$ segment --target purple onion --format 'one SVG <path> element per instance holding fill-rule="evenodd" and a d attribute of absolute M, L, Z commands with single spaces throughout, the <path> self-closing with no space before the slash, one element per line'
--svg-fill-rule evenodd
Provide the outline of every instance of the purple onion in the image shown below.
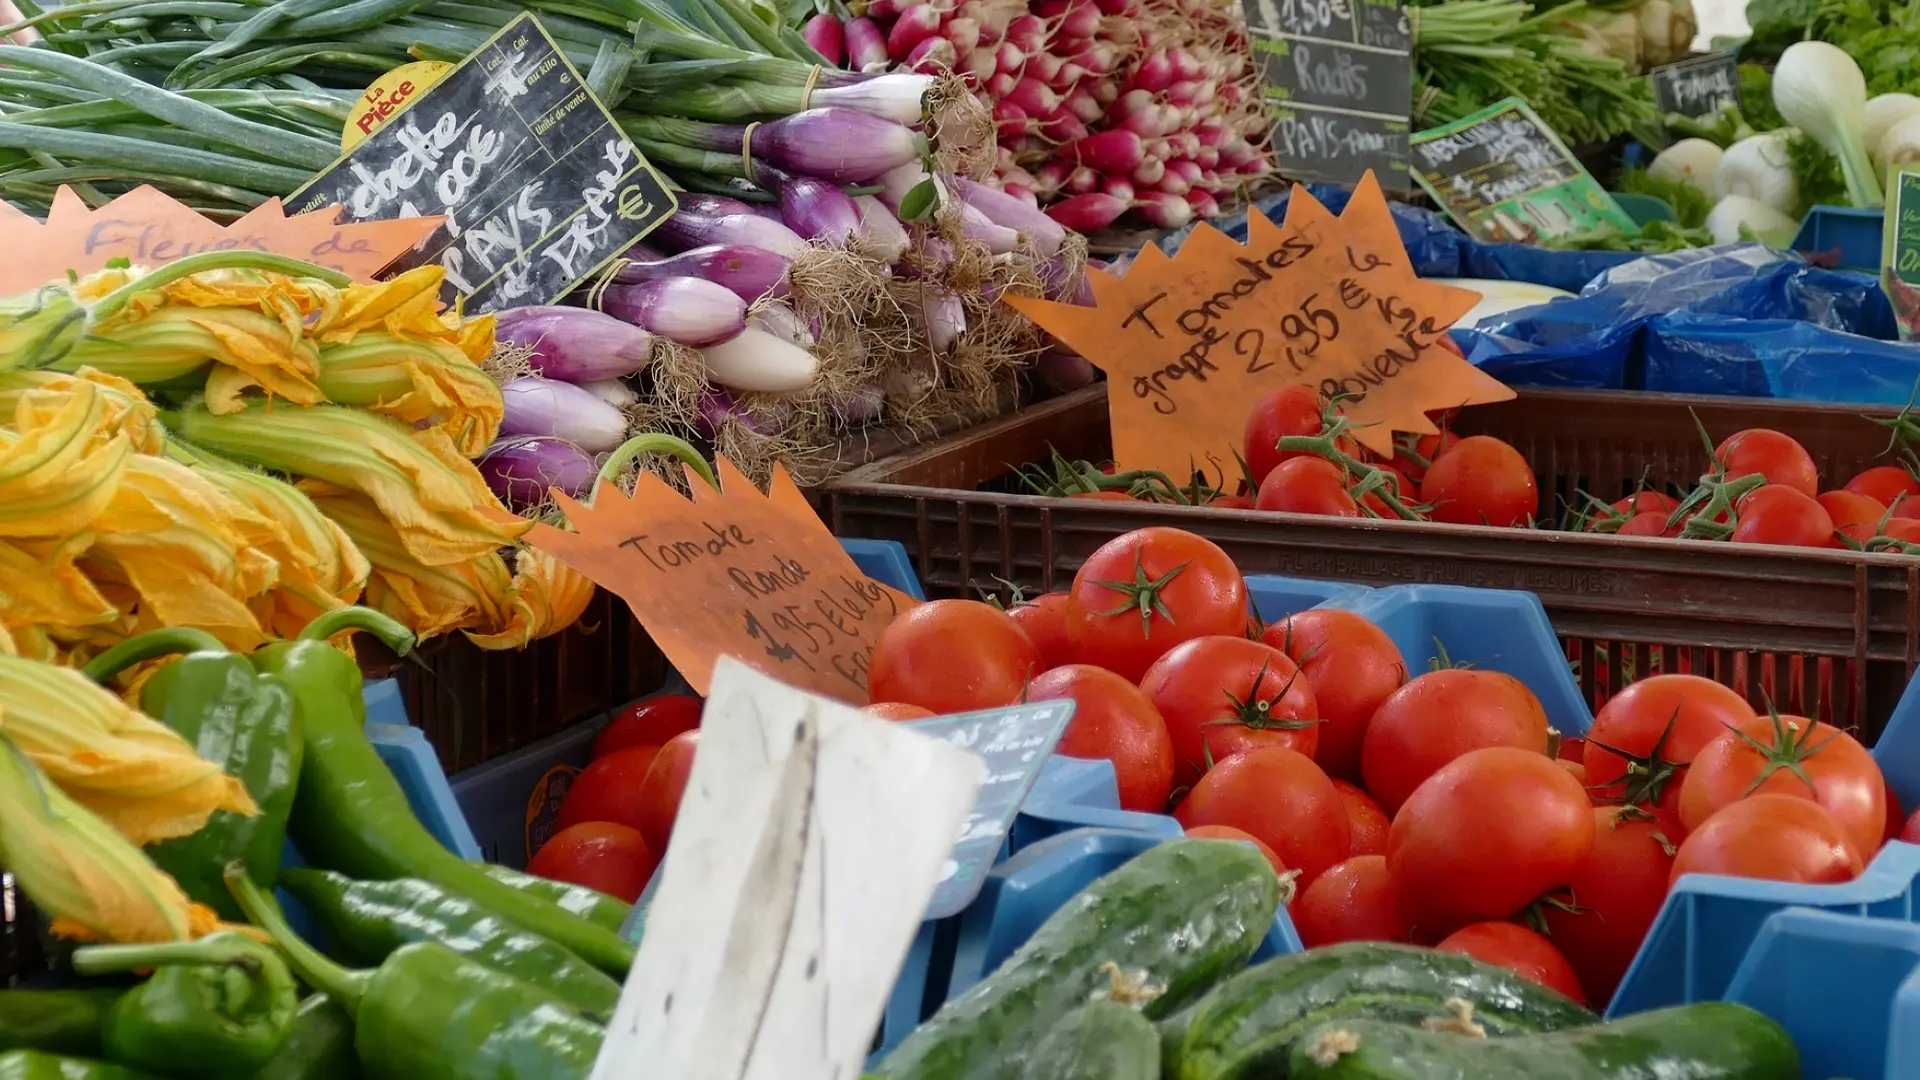
<path fill-rule="evenodd" d="M 583 381 L 617 378 L 636 372 L 647 364 L 652 344 L 647 334 L 636 326 L 601 312 L 575 307 L 541 306 L 507 309 L 496 316 L 496 341 L 533 349 L 529 362 L 534 372 L 550 378 Z"/>
<path fill-rule="evenodd" d="M 726 287 L 745 302 L 752 303 L 767 295 L 784 296 L 787 292 L 787 275 L 791 265 L 790 259 L 758 247 L 714 244 L 697 247 L 669 257 L 649 254 L 649 258 L 637 259 L 629 252 L 630 260 L 616 274 L 615 281 L 621 284 L 632 284 L 672 277 L 693 277 L 705 279 Z"/>
<path fill-rule="evenodd" d="M 861 234 L 860 214 L 853 201 L 834 185 L 811 177 L 793 175 L 763 165 L 757 173 L 777 192 L 783 221 L 799 236 L 835 247 L 845 247 L 849 238 Z"/>
<path fill-rule="evenodd" d="M 853 200 L 860 217 L 862 234 L 880 262 L 890 264 L 898 262 L 910 248 L 910 238 L 896 216 L 876 196 L 862 195 Z"/>
<path fill-rule="evenodd" d="M 746 304 L 726 287 L 698 277 L 668 277 L 631 285 L 612 285 L 601 291 L 598 298 L 603 311 L 641 327 L 653 335 L 694 348 L 718 344 L 738 334 L 746 325 Z"/>
<path fill-rule="evenodd" d="M 752 433 L 764 435 L 775 435 L 785 428 L 789 413 L 785 408 L 772 410 L 772 416 L 756 416 L 746 411 L 732 394 L 722 388 L 708 388 L 702 391 L 698 404 L 694 427 L 697 434 L 709 441 L 713 440 L 728 419 L 733 419 Z"/>
<path fill-rule="evenodd" d="M 908 162 L 919 160 L 924 151 L 921 139 L 902 124 L 850 108 L 826 107 L 809 109 L 755 127 L 750 148 L 755 159 L 839 185 L 864 183 Z M 731 148 L 740 146 L 740 134 L 732 135 Z M 743 133 L 745 128 L 733 128 L 732 132 Z"/>
<path fill-rule="evenodd" d="M 587 390 L 608 404 L 623 409 L 638 404 L 639 396 L 621 380 L 617 379 L 584 382 L 576 384 Z"/>
<path fill-rule="evenodd" d="M 766 219 L 751 211 L 719 214 L 710 214 L 684 205 L 651 235 L 660 241 L 683 250 L 709 244 L 756 246 L 792 260 L 805 249 L 805 241 L 780 222 Z"/>
<path fill-rule="evenodd" d="M 964 308 L 959 298 L 949 290 L 934 286 L 923 288 L 921 312 L 929 343 L 936 352 L 945 353 L 966 327 Z"/>
<path fill-rule="evenodd" d="M 885 409 L 885 390 L 880 384 L 876 383 L 833 396 L 827 403 L 828 415 L 836 422 L 845 426 L 855 426 L 871 423 L 880 419 Z"/>
<path fill-rule="evenodd" d="M 1012 229 L 999 225 L 984 213 L 966 202 L 959 202 L 958 207 L 963 237 L 984 244 L 993 254 L 1004 254 L 1017 250 L 1019 234 Z"/>
<path fill-rule="evenodd" d="M 968 206 L 980 212 L 995 224 L 1024 234 L 1031 238 L 1041 254 L 1050 256 L 1058 252 L 1067 238 L 1066 230 L 1042 212 L 1030 206 L 1019 198 L 962 176 L 954 176 L 946 182 Z"/>
<path fill-rule="evenodd" d="M 696 192 L 680 192 L 676 194 L 677 210 L 701 216 L 714 217 L 734 214 L 754 212 L 754 205 L 738 199 L 716 194 Z"/>
<path fill-rule="evenodd" d="M 1083 357 L 1062 346 L 1056 346 L 1042 353 L 1035 366 L 1043 379 L 1055 390 L 1062 393 L 1082 388 L 1094 382 L 1096 377 L 1093 365 Z"/>
<path fill-rule="evenodd" d="M 804 349 L 809 349 L 815 344 L 817 337 L 817 326 L 803 321 L 789 304 L 774 302 L 760 305 L 752 310 L 747 317 L 748 326 L 765 332 Z"/>
<path fill-rule="evenodd" d="M 542 436 L 563 439 L 590 453 L 606 453 L 624 442 L 626 423 L 624 414 L 589 391 L 568 382 L 529 376 L 513 379 L 503 386 L 504 413 L 500 435 Z"/>
<path fill-rule="evenodd" d="M 727 341 L 701 350 L 710 382 L 738 390 L 769 393 L 790 393 L 806 389 L 818 374 L 819 362 L 810 352 L 764 331 L 748 328 Z"/>
<path fill-rule="evenodd" d="M 492 492 L 516 512 L 540 506 L 549 498 L 549 488 L 556 488 L 576 500 L 591 494 L 598 468 L 590 456 L 574 444 L 558 438 L 519 436 L 498 439 L 482 453 L 476 464 Z"/>

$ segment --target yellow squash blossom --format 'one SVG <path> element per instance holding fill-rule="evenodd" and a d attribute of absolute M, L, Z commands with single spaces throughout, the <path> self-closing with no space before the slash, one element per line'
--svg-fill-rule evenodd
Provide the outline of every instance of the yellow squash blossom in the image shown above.
<path fill-rule="evenodd" d="M 491 632 L 503 632 L 513 617 L 513 577 L 497 552 L 490 550 L 468 560 L 437 567 L 425 565 L 413 557 L 400 533 L 367 497 L 337 486 L 308 482 L 303 485 L 321 511 L 344 529 L 360 552 L 370 560 L 374 570 L 367 587 L 365 604 L 401 621 L 423 638 L 475 626 Z"/>
<path fill-rule="evenodd" d="M 30 397 L 40 404 L 59 404 L 76 391 L 79 383 L 89 383 L 97 387 L 104 405 L 103 421 L 95 433 L 96 440 L 105 441 L 115 434 L 124 432 L 137 452 L 159 453 L 164 443 L 164 431 L 156 421 L 157 413 L 142 391 L 128 380 L 88 367 L 82 367 L 71 373 L 49 370 L 0 372 L 0 424 L 15 416 L 22 399 Z"/>
<path fill-rule="evenodd" d="M 0 537 L 67 537 L 83 531 L 112 501 L 128 462 L 134 456 L 132 444 L 124 433 L 106 434 L 112 425 L 104 390 L 96 384 L 80 380 L 67 394 L 49 397 L 25 395 L 16 400 L 12 417 L 0 416 L 0 474 Z"/>

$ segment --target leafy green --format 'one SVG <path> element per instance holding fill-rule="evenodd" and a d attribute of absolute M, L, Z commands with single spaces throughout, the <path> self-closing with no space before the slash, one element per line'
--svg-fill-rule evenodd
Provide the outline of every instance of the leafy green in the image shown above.
<path fill-rule="evenodd" d="M 1744 114 L 1751 126 L 1757 131 L 1775 130 L 1786 125 L 1773 103 L 1771 70 L 1756 63 L 1742 63 L 1738 69 L 1740 78 L 1741 100 Z"/>
<path fill-rule="evenodd" d="M 1679 180 L 1653 176 L 1641 169 L 1629 169 L 1622 172 L 1618 186 L 1619 192 L 1648 196 L 1660 199 L 1673 209 L 1679 226 L 1683 228 L 1702 228 L 1715 202 L 1708 194 L 1691 185 Z"/>
<path fill-rule="evenodd" d="M 1701 138 L 1712 142 L 1724 149 L 1756 133 L 1755 129 L 1747 123 L 1741 109 L 1727 108 L 1715 114 L 1711 120 L 1699 119 L 1676 113 L 1667 115 L 1664 122 L 1670 134 L 1684 138 L 1688 137 Z"/>
<path fill-rule="evenodd" d="M 1661 253 L 1712 245 L 1711 235 L 1703 228 L 1687 229 L 1668 221 L 1654 221 L 1642 226 L 1638 233 L 1628 233 L 1610 225 L 1543 241 L 1543 246 L 1561 250 L 1587 250 Z"/>
<path fill-rule="evenodd" d="M 1788 164 L 1798 188 L 1799 202 L 1791 216 L 1803 217 L 1808 209 L 1815 205 L 1850 206 L 1844 175 L 1837 158 L 1808 135 L 1796 131 L 1787 141 Z"/>

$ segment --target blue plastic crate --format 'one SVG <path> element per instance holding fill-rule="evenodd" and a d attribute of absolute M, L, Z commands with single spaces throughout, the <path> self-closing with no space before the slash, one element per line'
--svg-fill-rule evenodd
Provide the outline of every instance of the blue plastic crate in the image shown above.
<path fill-rule="evenodd" d="M 1839 255 L 1838 268 L 1875 274 L 1879 272 L 1883 248 L 1884 212 L 1879 209 L 1866 209 L 1821 205 L 1810 209 L 1792 243 L 1792 250 L 1808 255 L 1821 255 L 1837 251 Z"/>

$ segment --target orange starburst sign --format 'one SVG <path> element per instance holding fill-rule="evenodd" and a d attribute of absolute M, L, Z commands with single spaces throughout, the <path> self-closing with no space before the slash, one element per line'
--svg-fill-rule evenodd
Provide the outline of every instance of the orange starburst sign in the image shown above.
<path fill-rule="evenodd" d="M 525 540 L 622 597 L 674 667 L 704 696 L 718 657 L 728 654 L 794 686 L 857 704 L 867 703 L 866 672 L 873 645 L 894 616 L 915 604 L 913 599 L 862 574 L 779 465 L 765 496 L 723 456 L 716 461 L 719 491 L 690 473 L 691 501 L 651 473 L 643 473 L 632 497 L 603 483 L 590 506 L 553 493 L 574 531 L 537 523 Z"/>
<path fill-rule="evenodd" d="M 1095 307 L 1008 296 L 1010 304 L 1107 373 L 1114 459 L 1121 469 L 1157 469 L 1182 482 L 1196 471 L 1231 484 L 1247 418 L 1264 395 L 1286 384 L 1309 384 L 1327 395 L 1346 395 L 1356 439 L 1376 451 L 1390 452 L 1394 431 L 1433 433 L 1427 411 L 1513 398 L 1514 392 L 1439 343 L 1453 323 L 1477 302 L 1478 294 L 1416 277 L 1377 182 L 1369 172 L 1338 218 L 1297 185 L 1281 226 L 1252 211 L 1244 246 L 1209 225 L 1200 224 L 1172 259 L 1149 244 L 1122 277 L 1090 269 Z"/>
<path fill-rule="evenodd" d="M 24 292 L 73 273 L 84 275 L 103 269 L 111 260 L 123 258 L 137 266 L 153 267 L 206 251 L 240 249 L 280 254 L 317 264 L 366 281 L 438 228 L 443 218 L 427 217 L 338 225 L 339 206 L 288 217 L 278 199 L 271 200 L 225 226 L 151 187 L 141 186 L 95 209 L 65 186 L 57 191 L 45 223 L 0 202 L 0 228 L 9 236 L 13 253 L 0 269 L 0 295 Z"/>

